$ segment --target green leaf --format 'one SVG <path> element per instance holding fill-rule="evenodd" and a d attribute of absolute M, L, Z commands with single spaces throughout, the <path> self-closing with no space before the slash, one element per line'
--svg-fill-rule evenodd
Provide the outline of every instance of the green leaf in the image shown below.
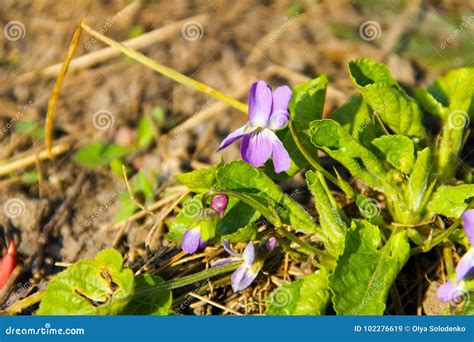
<path fill-rule="evenodd" d="M 114 159 L 110 161 L 109 166 L 111 171 L 118 177 L 122 179 L 123 179 L 123 172 L 122 165 L 124 165 L 124 162 L 120 159 Z M 126 168 L 127 176 L 130 172 L 130 167 L 126 166 Z"/>
<path fill-rule="evenodd" d="M 144 149 L 148 147 L 152 143 L 157 132 L 156 131 L 155 125 L 148 116 L 143 116 L 139 121 L 135 140 L 135 144 L 139 150 Z"/>
<path fill-rule="evenodd" d="M 96 167 L 109 165 L 112 160 L 121 158 L 121 157 L 125 156 L 131 152 L 131 149 L 114 143 L 98 142 L 100 143 L 92 143 L 84 146 L 78 150 L 74 156 L 74 160 L 79 164 L 86 167 Z"/>
<path fill-rule="evenodd" d="M 470 112 L 472 118 L 474 111 L 470 111 L 474 89 L 473 91 L 474 75 L 474 67 L 467 67 L 465 68 L 460 68 L 449 71 L 446 75 L 438 78 L 428 89 L 429 93 L 435 98 L 439 105 L 445 108 L 443 112 L 444 116 L 445 120 L 450 112 L 458 110 L 468 113 Z"/>
<path fill-rule="evenodd" d="M 291 117 L 292 123 L 299 138 L 306 150 L 311 154 L 316 156 L 316 152 L 311 144 L 309 140 L 309 128 L 310 122 L 322 118 L 328 81 L 327 76 L 323 75 L 315 79 L 299 84 L 292 89 L 293 94 L 289 106 L 289 110 Z"/>
<path fill-rule="evenodd" d="M 58 274 L 49 282 L 37 313 L 39 315 L 113 315 L 120 314 L 132 297 L 134 290 L 134 279 L 132 270 L 122 268 L 122 258 L 119 252 L 113 249 L 107 249 L 98 253 L 95 259 L 85 259 L 78 262 Z"/>
<path fill-rule="evenodd" d="M 346 195 L 353 198 L 355 195 L 354 189 L 352 187 L 346 180 L 342 178 L 342 177 L 339 173 L 335 167 L 334 170 L 334 171 L 336 174 L 339 184 L 338 184 L 341 189 Z"/>
<path fill-rule="evenodd" d="M 38 126 L 37 122 L 36 122 L 32 120 L 21 120 L 15 124 L 15 130 L 19 133 L 30 134 L 34 133 L 33 132 Z"/>
<path fill-rule="evenodd" d="M 27 134 L 29 134 L 38 138 L 43 138 L 44 136 L 45 130 L 44 132 L 44 127 L 40 126 L 39 126 L 37 122 L 33 120 L 24 120 L 17 122 L 15 125 L 15 130 L 20 133 Z"/>
<path fill-rule="evenodd" d="M 129 30 L 127 34 L 127 39 L 131 39 L 136 38 L 142 35 L 146 32 L 143 26 L 139 25 L 133 25 Z"/>
<path fill-rule="evenodd" d="M 385 83 L 393 85 L 397 85 L 386 65 L 379 63 L 367 58 L 362 58 L 349 62 L 348 66 L 351 78 L 357 87 L 363 87 L 374 84 L 379 83 Z"/>
<path fill-rule="evenodd" d="M 324 147 L 324 149 L 333 150 L 337 150 L 341 148 L 340 125 L 336 121 L 332 120 L 319 120 L 313 122 L 311 126 L 312 130 L 311 140 L 313 144 L 319 147 Z"/>
<path fill-rule="evenodd" d="M 39 175 L 37 171 L 35 170 L 33 171 L 28 171 L 24 173 L 21 175 L 21 179 L 24 184 L 33 184 L 38 182 L 39 180 Z"/>
<path fill-rule="evenodd" d="M 98 261 L 104 262 L 104 263 L 113 268 L 119 270 L 122 268 L 123 264 L 123 259 L 121 255 L 116 249 L 112 248 L 107 248 L 109 249 L 105 249 L 98 252 L 95 258 Z"/>
<path fill-rule="evenodd" d="M 315 233 L 318 229 L 311 216 L 296 202 L 291 197 L 287 195 L 262 171 L 242 161 L 235 161 L 220 167 L 217 172 L 217 189 L 222 190 L 234 191 L 253 198 L 263 205 L 270 206 L 272 210 L 277 212 L 283 222 L 289 225 L 294 229 L 309 233 Z"/>
<path fill-rule="evenodd" d="M 226 239 L 233 243 L 250 241 L 256 238 L 257 232 L 257 228 L 255 221 L 260 217 L 260 213 L 250 206 L 241 201 L 237 201 L 232 207 L 228 206 L 227 212 L 217 226 L 217 233 Z"/>
<path fill-rule="evenodd" d="M 369 150 L 360 144 L 344 129 L 336 121 L 328 119 L 318 120 L 311 123 L 311 142 L 326 152 L 333 158 L 340 162 L 350 171 L 352 175 L 358 178 L 364 182 L 369 186 L 375 189 L 383 192 L 394 201 L 398 199 L 398 190 L 393 184 L 390 176 L 381 161 Z"/>
<path fill-rule="evenodd" d="M 160 107 L 154 107 L 151 112 L 150 114 L 153 119 L 158 127 L 159 127 L 164 123 L 165 117 L 165 112 L 164 108 Z"/>
<path fill-rule="evenodd" d="M 128 218 L 136 212 L 139 208 L 133 201 L 127 191 L 122 193 L 120 193 L 118 197 L 118 201 L 120 205 L 120 209 L 118 213 L 116 215 L 113 222 L 117 223 L 124 220 Z"/>
<path fill-rule="evenodd" d="M 453 186 L 443 185 L 437 188 L 437 189 L 428 203 L 427 206 L 430 211 L 434 213 L 443 215 L 447 217 L 454 218 L 459 218 L 467 208 L 472 199 L 474 199 L 474 184 L 462 184 L 464 185 Z"/>
<path fill-rule="evenodd" d="M 137 175 L 137 180 L 138 186 L 134 185 L 133 189 L 142 192 L 144 196 L 147 201 L 152 201 L 154 198 L 154 186 L 153 181 L 149 179 L 144 170 L 140 170 Z"/>
<path fill-rule="evenodd" d="M 443 118 L 444 125 L 440 134 L 436 141 L 435 160 L 439 177 L 445 179 L 454 178 L 458 167 L 458 157 L 463 147 L 464 132 L 469 123 L 469 116 L 474 117 L 474 101 L 472 101 L 474 94 L 473 86 L 474 82 L 474 68 L 461 68 L 452 70 L 444 76 L 440 77 L 428 88 L 428 92 L 420 90 L 416 92 L 419 102 L 423 103 L 428 111 Z"/>
<path fill-rule="evenodd" d="M 376 146 L 381 153 L 382 157 L 395 168 L 406 174 L 410 174 L 413 168 L 415 161 L 413 141 L 407 137 L 399 135 L 386 135 L 375 139 L 372 143 Z"/>
<path fill-rule="evenodd" d="M 334 204 L 334 199 L 331 193 L 326 190 L 322 183 L 321 177 L 319 177 L 314 171 L 308 171 L 306 174 L 306 182 L 315 199 L 316 206 L 319 216 L 321 228 L 318 232 L 322 237 L 325 247 L 331 255 L 338 256 L 342 251 L 344 247 L 344 238 L 347 227 L 338 211 L 338 209 Z"/>
<path fill-rule="evenodd" d="M 202 205 L 201 196 L 202 195 L 198 195 L 190 199 L 187 200 L 183 203 L 182 208 L 174 220 L 169 225 L 169 231 L 166 235 L 166 238 L 171 241 L 181 242 L 184 232 L 192 226 L 199 218 L 201 216 L 204 209 Z"/>
<path fill-rule="evenodd" d="M 380 248 L 381 240 L 381 233 L 378 227 L 365 220 L 353 220 L 352 225 L 346 236 L 344 252 L 339 258 L 335 271 L 329 278 L 329 286 L 334 295 L 333 299 L 334 307 L 338 315 L 382 315 L 385 309 L 388 292 L 401 269 L 408 259 L 410 248 L 405 231 L 394 232 L 384 247 Z"/>
<path fill-rule="evenodd" d="M 381 216 L 381 207 L 380 203 L 376 200 L 360 194 L 356 198 L 356 204 L 362 216 L 374 224 L 377 225 L 381 223 L 383 224 L 383 219 Z"/>
<path fill-rule="evenodd" d="M 167 315 L 170 313 L 172 304 L 172 295 L 171 291 L 156 291 L 155 287 L 165 281 L 159 276 L 148 274 L 144 274 L 136 277 L 135 280 L 135 289 L 133 297 L 124 310 L 123 314 L 128 315 Z"/>
<path fill-rule="evenodd" d="M 175 175 L 174 177 L 182 184 L 188 187 L 192 191 L 198 193 L 203 192 L 207 192 L 215 186 L 216 180 L 216 173 L 219 166 L 210 166 L 212 167 L 205 168 L 182 174 Z"/>
<path fill-rule="evenodd" d="M 332 112 L 329 118 L 335 120 L 351 134 L 354 139 L 364 146 L 370 149 L 372 148 L 371 142 L 383 133 L 380 127 L 375 120 L 375 116 L 371 114 L 367 105 L 361 96 L 353 96 L 343 105 Z"/>
<path fill-rule="evenodd" d="M 417 158 L 412 172 L 410 175 L 408 182 L 408 202 L 410 203 L 411 209 L 414 213 L 420 213 L 426 203 L 426 199 L 430 195 L 428 186 L 432 172 L 431 151 L 429 147 L 428 147 L 417 153 Z"/>
<path fill-rule="evenodd" d="M 422 114 L 418 107 L 417 103 L 394 81 L 387 67 L 383 64 L 379 64 L 369 59 L 358 59 L 349 63 L 349 69 L 351 77 L 353 81 L 370 107 L 375 110 L 385 124 L 396 133 L 413 137 L 423 138 L 425 133 L 422 123 Z"/>
<path fill-rule="evenodd" d="M 222 237 L 224 238 L 232 243 L 245 242 L 251 241 L 257 239 L 258 233 L 258 228 L 255 222 L 251 222 L 251 223 L 237 229 L 237 231 L 231 234 L 226 234 L 226 235 Z"/>
<path fill-rule="evenodd" d="M 210 209 L 209 210 L 210 214 L 206 214 L 202 215 L 199 219 L 192 224 L 190 228 L 199 227 L 201 235 L 201 239 L 204 241 L 207 241 L 213 238 L 216 234 L 217 226 L 219 218 L 217 214 Z M 207 209 L 205 212 L 208 213 Z"/>
<path fill-rule="evenodd" d="M 266 315 L 324 315 L 326 310 L 330 295 L 328 288 L 328 272 L 324 269 L 320 269 L 313 274 L 302 277 L 302 278 L 280 287 L 267 298 L 268 304 Z"/>
<path fill-rule="evenodd" d="M 421 88 L 414 88 L 413 91 L 416 99 L 421 107 L 421 109 L 441 118 L 446 117 L 447 113 L 446 112 L 446 108 L 428 91 Z"/>

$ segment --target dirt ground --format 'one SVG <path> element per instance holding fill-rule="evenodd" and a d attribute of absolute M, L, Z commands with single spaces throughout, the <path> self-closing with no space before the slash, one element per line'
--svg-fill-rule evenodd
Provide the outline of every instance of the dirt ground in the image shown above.
<path fill-rule="evenodd" d="M 236 146 L 219 153 L 215 152 L 222 137 L 247 121 L 242 114 L 202 94 L 174 82 L 121 55 L 116 54 L 94 61 L 104 45 L 84 32 L 74 57 L 89 56 L 89 65 L 71 67 L 61 88 L 54 125 L 55 145 L 63 149 L 52 160 L 40 156 L 45 147 L 40 129 L 44 125 L 48 102 L 59 68 L 47 68 L 63 61 L 74 32 L 82 17 L 94 29 L 118 41 L 126 41 L 147 32 L 163 29 L 158 38 L 149 38 L 140 49 L 148 57 L 246 103 L 248 88 L 255 80 L 264 79 L 273 85 L 286 84 L 292 85 L 324 73 L 328 75 L 331 83 L 325 109 L 326 115 L 356 92 L 346 70 L 347 62 L 357 57 L 368 57 L 388 64 L 396 80 L 408 87 L 429 85 L 437 76 L 452 68 L 474 63 L 474 21 L 469 19 L 474 13 L 473 1 L 313 1 L 187 0 L 165 1 L 19 1 L 1 0 L 0 5 L 0 24 L 5 29 L 8 23 L 17 22 L 18 32 L 0 32 L 0 147 L 0 207 L 12 199 L 18 199 L 20 215 L 8 215 L 0 208 L 0 221 L 3 237 L 13 236 L 17 242 L 23 272 L 17 277 L 20 283 L 41 284 L 69 263 L 94 255 L 102 248 L 115 246 L 124 253 L 127 264 L 136 270 L 165 269 L 161 274 L 166 276 L 187 274 L 204 267 L 206 259 L 221 251 L 212 247 L 199 259 L 168 268 L 162 265 L 184 259 L 177 246 L 165 240 L 166 222 L 174 216 L 172 205 L 183 191 L 171 175 L 220 162 L 223 157 L 226 161 L 241 158 Z M 74 161 L 73 155 L 81 146 L 96 141 L 109 141 L 125 145 L 134 139 L 140 118 L 158 108 L 164 109 L 165 118 L 153 143 L 148 148 L 130 153 L 125 159 L 133 177 L 138 170 L 156 173 L 155 202 L 166 200 L 154 213 L 161 214 L 170 208 L 168 217 L 156 225 L 156 217 L 146 214 L 119 224 L 113 222 L 120 209 L 118 194 L 127 192 L 124 180 L 106 167 L 85 168 Z M 427 281 L 436 277 L 438 256 L 434 252 L 420 257 L 406 266 L 387 311 L 392 314 L 433 313 L 440 309 L 428 298 L 434 294 Z M 235 295 L 227 290 L 215 291 L 213 298 L 246 313 L 262 313 L 261 299 L 278 285 L 308 271 L 307 265 L 276 259 L 258 286 L 245 295 Z M 95 114 L 101 111 L 110 113 L 113 123 L 106 129 L 94 126 Z M 197 313 L 223 313 L 212 306 L 199 301 L 191 308 Z M 472 133 L 464 153 L 466 163 L 473 165 Z M 18 122 L 35 123 L 37 130 L 26 133 L 18 130 Z M 300 185 L 297 178 L 285 186 L 289 189 Z M 365 23 L 370 31 L 361 31 Z M 33 172 L 36 179 L 28 181 Z"/>

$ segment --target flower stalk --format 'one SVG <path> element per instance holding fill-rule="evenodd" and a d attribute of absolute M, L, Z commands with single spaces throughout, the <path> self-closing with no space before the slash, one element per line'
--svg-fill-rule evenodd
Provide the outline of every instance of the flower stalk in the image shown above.
<path fill-rule="evenodd" d="M 154 292 L 170 290 L 186 286 L 217 276 L 221 274 L 230 272 L 235 270 L 242 264 L 242 260 L 214 267 L 208 269 L 191 275 L 173 279 L 164 282 L 150 289 L 146 289 Z"/>

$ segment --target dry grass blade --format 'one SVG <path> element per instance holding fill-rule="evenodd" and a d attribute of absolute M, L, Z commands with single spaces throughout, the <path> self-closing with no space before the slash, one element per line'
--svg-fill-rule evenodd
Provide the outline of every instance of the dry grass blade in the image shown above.
<path fill-rule="evenodd" d="M 206 23 L 208 19 L 208 15 L 199 15 L 171 23 L 165 26 L 146 33 L 138 37 L 123 41 L 122 44 L 130 48 L 138 50 L 151 46 L 157 43 L 162 42 L 169 38 L 187 22 L 192 21 L 197 21 L 202 23 Z M 95 65 L 102 63 L 120 55 L 120 51 L 112 47 L 107 47 L 78 57 L 71 60 L 68 70 L 71 72 L 86 69 Z M 63 63 L 56 63 L 40 70 L 36 70 L 30 71 L 19 76 L 14 81 L 15 84 L 28 83 L 39 77 L 48 78 L 55 77 L 60 71 Z"/>
<path fill-rule="evenodd" d="M 64 60 L 58 77 L 55 82 L 51 96 L 48 104 L 48 108 L 45 127 L 45 142 L 47 150 L 49 157 L 53 157 L 52 148 L 53 139 L 54 117 L 54 113 L 61 86 L 68 69 L 70 63 L 78 45 L 81 36 L 82 30 L 82 24 L 84 20 L 83 18 L 80 25 L 77 28 L 75 32 L 66 56 L 65 60 Z"/>
<path fill-rule="evenodd" d="M 89 27 L 84 21 L 81 25 L 84 30 L 99 40 L 110 46 L 115 48 L 127 56 L 133 59 L 159 73 L 177 82 L 211 96 L 226 103 L 242 112 L 246 113 L 248 109 L 247 105 L 238 101 L 233 98 L 222 93 L 200 82 L 186 76 L 166 66 L 159 64 L 141 53 L 105 36 Z"/>
<path fill-rule="evenodd" d="M 58 141 L 56 145 L 52 146 L 51 150 L 49 151 L 45 149 L 38 152 L 31 152 L 26 156 L 16 160 L 8 162 L 4 165 L 0 166 L 0 176 L 4 176 L 11 173 L 25 168 L 35 164 L 39 160 L 43 160 L 60 155 L 70 150 L 73 145 L 73 141 L 67 138 L 60 141 Z"/>

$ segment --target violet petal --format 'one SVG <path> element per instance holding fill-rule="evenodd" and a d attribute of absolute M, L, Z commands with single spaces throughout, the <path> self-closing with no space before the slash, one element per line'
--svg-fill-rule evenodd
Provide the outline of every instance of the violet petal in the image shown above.
<path fill-rule="evenodd" d="M 249 133 L 246 131 L 247 125 L 246 125 L 239 128 L 233 132 L 228 135 L 221 143 L 217 151 L 219 151 L 225 148 L 231 144 L 244 136 Z"/>
<path fill-rule="evenodd" d="M 252 85 L 250 90 L 249 97 L 249 121 L 252 127 L 266 127 L 269 119 L 272 108 L 272 95 L 271 88 L 263 81 L 258 81 Z"/>
<path fill-rule="evenodd" d="M 438 299 L 443 302 L 450 302 L 454 301 L 460 297 L 460 293 L 461 289 L 460 287 L 448 281 L 440 286 L 438 289 L 437 294 Z"/>
<path fill-rule="evenodd" d="M 248 265 L 244 264 L 240 266 L 234 272 L 231 277 L 231 282 L 234 293 L 235 292 L 241 291 L 249 286 L 257 276 L 257 273 L 254 273 Z"/>
<path fill-rule="evenodd" d="M 462 216 L 463 223 L 464 229 L 465 234 L 469 241 L 472 247 L 474 247 L 474 209 L 469 209 L 464 212 Z"/>
<path fill-rule="evenodd" d="M 246 263 L 250 265 L 254 262 L 255 258 L 255 247 L 253 243 L 254 242 L 249 242 L 243 252 L 242 257 Z"/>
<path fill-rule="evenodd" d="M 236 259 L 232 258 L 226 258 L 224 259 L 220 259 L 211 263 L 211 267 L 214 267 L 223 265 L 236 261 Z"/>
<path fill-rule="evenodd" d="M 200 235 L 200 230 L 198 229 L 189 229 L 191 230 L 186 230 L 183 236 L 182 241 L 182 249 L 185 253 L 189 254 L 193 254 L 194 253 L 198 250 L 200 243 L 201 240 Z"/>
<path fill-rule="evenodd" d="M 259 167 L 263 165 L 270 157 L 272 153 L 272 142 L 271 135 L 268 133 L 274 134 L 270 130 L 264 129 L 263 131 L 255 132 L 250 135 L 244 136 L 241 146 L 241 151 L 242 159 L 255 167 Z"/>
<path fill-rule="evenodd" d="M 272 112 L 269 119 L 268 125 L 267 125 L 270 129 L 275 130 L 283 128 L 287 123 L 289 119 L 288 107 L 292 94 L 291 89 L 287 86 L 281 86 L 276 89 L 273 93 L 273 101 Z"/>
<path fill-rule="evenodd" d="M 230 244 L 229 240 L 223 240 L 223 242 L 222 243 L 224 248 L 227 252 L 229 254 L 232 256 L 236 257 L 237 255 L 235 251 L 232 248 Z"/>
<path fill-rule="evenodd" d="M 276 173 L 280 173 L 288 170 L 291 166 L 290 156 L 282 143 L 275 134 L 271 131 L 272 137 L 272 157 L 274 168 Z"/>
<path fill-rule="evenodd" d="M 457 283 L 461 282 L 465 277 L 473 271 L 474 271 L 474 248 L 470 248 L 464 255 L 460 260 L 456 268 L 456 279 Z"/>
<path fill-rule="evenodd" d="M 199 249 L 203 249 L 208 245 L 208 241 L 203 241 L 200 237 L 199 242 L 198 250 Z"/>

